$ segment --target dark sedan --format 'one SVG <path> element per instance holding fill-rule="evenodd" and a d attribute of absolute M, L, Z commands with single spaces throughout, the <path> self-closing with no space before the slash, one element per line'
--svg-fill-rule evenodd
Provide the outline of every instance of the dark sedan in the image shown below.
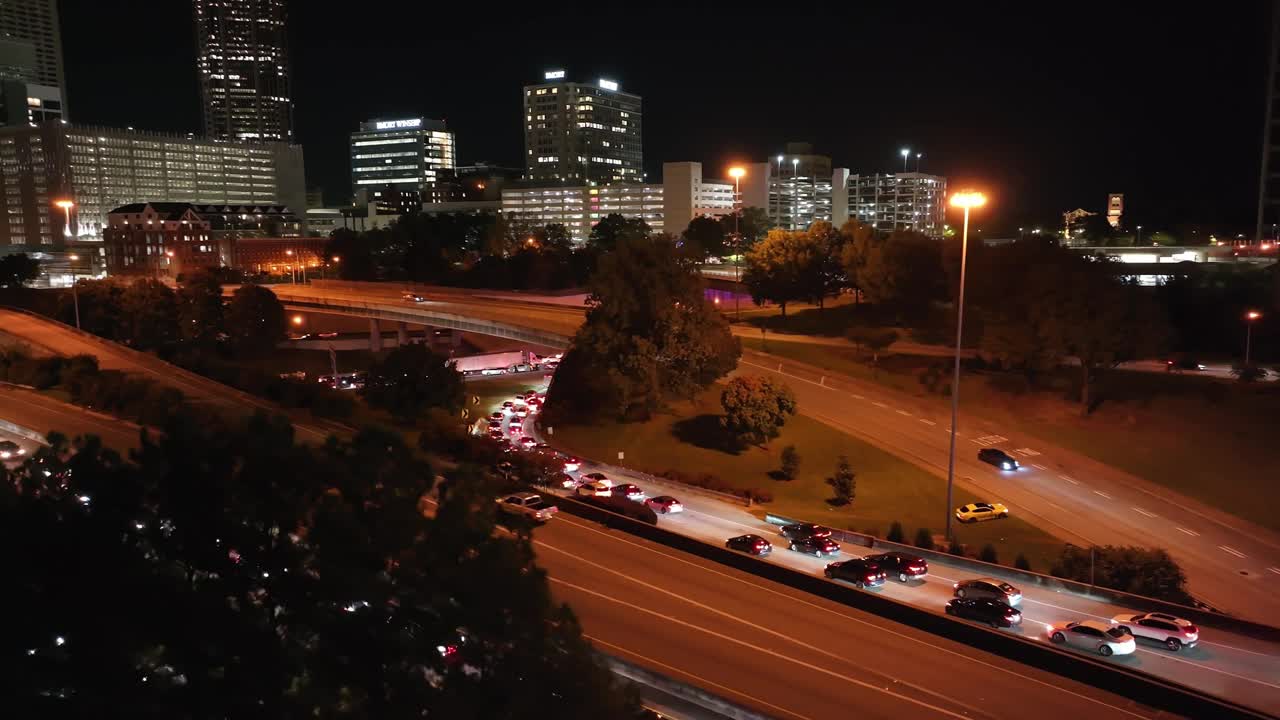
<path fill-rule="evenodd" d="M 846 561 L 830 563 L 825 569 L 824 574 L 827 578 L 843 580 L 852 583 L 861 588 L 882 586 L 886 579 L 886 574 L 878 565 L 865 559 L 852 559 Z"/>
<path fill-rule="evenodd" d="M 1011 471 L 1017 471 L 1020 467 L 1018 461 L 1010 455 L 1002 450 L 994 448 L 984 448 L 978 451 L 978 459 L 994 466 L 1002 470 Z"/>
<path fill-rule="evenodd" d="M 780 528 L 780 534 L 787 539 L 792 540 L 809 537 L 824 538 L 830 537 L 832 533 L 831 529 L 820 525 L 809 523 L 798 523 L 796 524 L 785 525 Z"/>
<path fill-rule="evenodd" d="M 900 582 L 906 582 L 911 579 L 919 579 L 928 574 L 928 565 L 926 560 L 917 556 L 901 553 L 891 552 L 882 554 L 867 556 L 865 559 L 876 564 L 890 576 L 896 576 Z"/>
<path fill-rule="evenodd" d="M 826 537 L 807 536 L 809 537 L 801 537 L 791 540 L 789 546 L 789 550 L 813 555 L 820 558 L 839 555 L 841 551 L 838 543 Z"/>
<path fill-rule="evenodd" d="M 726 541 L 726 547 L 730 549 L 754 555 L 761 556 L 768 555 L 772 549 L 772 544 L 760 536 L 752 534 L 748 534 L 731 538 Z"/>
<path fill-rule="evenodd" d="M 1021 623 L 1021 613 L 1016 609 L 1002 602 L 988 599 L 968 598 L 954 598 L 946 604 L 945 611 L 948 615 L 989 624 L 993 627 L 1011 627 Z"/>

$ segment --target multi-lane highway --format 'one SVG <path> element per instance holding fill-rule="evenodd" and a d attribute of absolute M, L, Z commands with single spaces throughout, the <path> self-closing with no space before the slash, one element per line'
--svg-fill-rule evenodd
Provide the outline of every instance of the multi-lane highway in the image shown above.
<path fill-rule="evenodd" d="M 26 430 L 27 434 L 10 438 L 17 440 L 30 451 L 35 444 L 27 435 L 33 433 L 43 437 L 52 429 L 73 437 L 79 435 L 96 435 L 102 440 L 103 444 L 123 454 L 139 446 L 141 428 L 133 423 L 97 413 L 64 403 L 42 394 L 3 384 L 0 388 L 0 420 L 16 425 Z"/>
<path fill-rule="evenodd" d="M 1165 547 L 1182 565 L 1194 595 L 1206 604 L 1240 616 L 1274 624 L 1280 616 L 1280 534 L 1241 520 L 1208 505 L 1076 453 L 966 413 L 962 410 L 960 426 L 959 483 L 980 497 L 1002 502 L 1067 542 Z M 777 376 L 797 392 L 800 412 L 868 441 L 945 477 L 950 414 L 936 398 L 920 398 L 870 382 L 843 377 L 760 353 L 746 352 L 738 372 Z M 489 291 L 432 289 L 423 308 L 570 335 L 582 320 L 582 308 L 573 303 Z M 314 297 L 409 305 L 400 299 L 401 287 L 394 285 L 359 284 L 336 286 L 289 286 L 288 293 Z M 990 446 L 1002 448 L 1018 457 L 1026 469 L 1016 474 L 1005 474 L 975 460 L 978 448 Z"/>
<path fill-rule="evenodd" d="M 1244 635 L 1206 627 L 1199 646 L 1173 653 L 1161 646 L 1143 644 L 1135 655 L 1114 658 L 1110 661 L 1269 712 L 1280 708 L 1280 646 Z M 752 532 L 774 542 L 775 552 L 766 560 L 819 576 L 828 562 L 787 550 L 777 528 L 752 515 L 745 508 L 681 490 L 676 486 L 633 472 L 586 462 L 574 475 L 601 470 L 616 482 L 633 482 L 649 495 L 675 494 L 683 504 L 686 512 L 659 517 L 662 527 L 714 544 L 722 544 L 727 538 Z M 1048 642 L 1048 625 L 1082 619 L 1107 621 L 1119 614 L 1145 612 L 1153 608 L 1119 605 L 1100 598 L 1070 592 L 1024 586 L 1023 625 L 1008 631 L 1039 642 Z M 925 580 L 902 583 L 892 580 L 883 587 L 870 591 L 938 612 L 953 595 L 953 583 L 979 576 L 969 568 L 934 562 Z M 842 549 L 843 558 L 864 556 L 873 552 L 861 547 L 846 545 Z M 537 435 L 532 420 L 526 420 L 521 434 Z M 508 415 L 502 420 L 504 432 L 511 434 Z M 546 527 L 568 519 L 562 514 Z"/>

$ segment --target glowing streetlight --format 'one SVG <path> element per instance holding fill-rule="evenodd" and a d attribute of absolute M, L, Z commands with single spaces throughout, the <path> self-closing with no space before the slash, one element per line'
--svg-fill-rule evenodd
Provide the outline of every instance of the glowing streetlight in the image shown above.
<path fill-rule="evenodd" d="M 64 236 L 71 237 L 70 224 L 70 211 L 76 205 L 73 201 L 64 199 L 55 202 L 54 205 L 59 208 L 64 210 L 64 215 L 65 219 L 64 226 Z"/>
<path fill-rule="evenodd" d="M 340 256 L 333 256 L 332 258 L 332 262 L 337 263 L 339 263 L 341 259 Z"/>
<path fill-rule="evenodd" d="M 957 309 L 957 324 L 953 379 L 951 390 L 952 410 L 949 457 L 947 479 L 946 538 L 952 539 L 953 490 L 958 414 L 958 405 L 960 378 L 960 359 L 962 336 L 965 284 L 967 259 L 967 237 L 969 225 L 969 217 L 971 209 L 986 205 L 986 195 L 975 191 L 961 191 L 953 194 L 950 199 L 950 206 L 963 209 L 963 221 L 961 267 Z"/>
<path fill-rule="evenodd" d="M 303 324 L 303 317 L 300 315 L 295 315 L 290 319 L 294 325 L 299 326 Z"/>
<path fill-rule="evenodd" d="M 741 240 L 739 229 L 739 216 L 740 180 L 745 174 L 745 169 L 739 166 L 729 168 L 729 175 L 734 179 L 735 187 L 733 201 L 734 227 L 735 271 L 735 282 L 740 282 Z M 740 320 L 739 291 L 735 288 L 735 313 L 736 319 Z M 714 302 L 718 305 L 720 301 L 717 296 Z"/>
<path fill-rule="evenodd" d="M 909 148 L 903 148 L 900 150 L 900 154 L 903 159 L 903 172 L 905 173 L 907 170 L 907 163 L 910 156 L 911 152 Z"/>
<path fill-rule="evenodd" d="M 1246 368 L 1250 367 L 1251 349 L 1251 334 L 1253 323 L 1263 315 L 1257 310 L 1250 310 L 1245 313 L 1245 317 L 1247 329 L 1246 340 L 1246 349 L 1244 367 Z"/>
<path fill-rule="evenodd" d="M 920 162 L 923 156 L 923 152 L 916 152 L 916 167 L 915 169 L 918 174 L 920 171 Z"/>

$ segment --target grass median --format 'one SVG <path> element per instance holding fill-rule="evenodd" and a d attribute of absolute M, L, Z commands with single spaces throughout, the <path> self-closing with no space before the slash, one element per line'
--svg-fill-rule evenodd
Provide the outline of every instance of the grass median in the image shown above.
<path fill-rule="evenodd" d="M 909 542 L 921 526 L 941 535 L 945 521 L 945 482 L 940 478 L 875 447 L 810 418 L 799 415 L 789 420 L 779 437 L 764 448 L 752 447 L 733 453 L 719 449 L 717 439 L 720 389 L 716 386 L 691 403 L 676 403 L 669 411 L 643 423 L 560 426 L 554 428 L 554 445 L 577 454 L 655 474 L 671 469 L 690 474 L 712 473 L 737 488 L 758 488 L 773 494 L 774 501 L 754 507 L 758 515 L 766 512 L 884 536 L 894 520 L 901 522 Z M 1045 572 L 1062 547 L 1061 541 L 1027 522 L 1015 517 L 1004 520 L 957 527 L 957 537 L 973 555 L 987 542 L 996 547 L 1001 561 L 1011 566 L 1016 555 L 1022 552 L 1037 571 Z M 824 479 L 833 473 L 839 455 L 847 456 L 856 475 L 856 498 L 850 506 L 834 507 L 826 501 L 833 495 Z M 781 449 L 794 444 L 802 460 L 796 480 L 777 480 Z M 957 488 L 955 504 L 1000 498 L 977 498 Z"/>

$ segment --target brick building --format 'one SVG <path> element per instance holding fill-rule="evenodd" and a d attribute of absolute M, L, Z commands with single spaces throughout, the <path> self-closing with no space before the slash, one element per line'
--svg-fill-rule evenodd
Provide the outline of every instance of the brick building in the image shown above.
<path fill-rule="evenodd" d="M 103 232 L 106 270 L 111 275 L 151 275 L 155 277 L 175 277 L 179 274 L 205 268 L 215 268 L 230 264 L 229 254 L 211 234 L 210 223 L 195 212 L 194 206 L 189 203 L 169 202 L 127 204 L 108 212 L 107 224 Z"/>

